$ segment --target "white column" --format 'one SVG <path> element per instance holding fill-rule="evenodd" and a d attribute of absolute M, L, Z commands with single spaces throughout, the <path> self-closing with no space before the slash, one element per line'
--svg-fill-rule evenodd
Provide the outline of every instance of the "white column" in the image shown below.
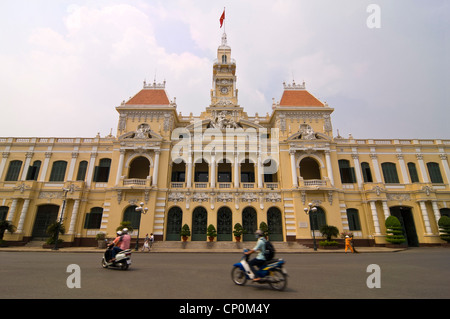
<path fill-rule="evenodd" d="M 116 186 L 118 186 L 120 182 L 122 174 L 124 160 L 125 154 L 125 150 L 122 150 L 121 148 L 120 152 L 119 161 L 117 169 L 116 180 Z"/>
<path fill-rule="evenodd" d="M 78 199 L 77 198 L 74 202 L 73 208 L 72 210 L 71 219 L 70 223 L 69 230 L 68 234 L 73 234 L 74 232 L 76 222 L 79 206 L 80 200 Z"/>
<path fill-rule="evenodd" d="M 28 173 L 28 169 L 30 165 L 31 159 L 33 156 L 33 152 L 27 152 L 26 155 L 26 160 L 23 168 L 22 175 L 20 180 L 23 181 L 27 180 L 26 179 L 27 173 Z"/>
<path fill-rule="evenodd" d="M 297 170 L 295 160 L 295 152 L 294 150 L 290 150 L 291 168 L 292 177 L 293 185 L 294 188 L 297 188 L 298 186 Z"/>
<path fill-rule="evenodd" d="M 23 226 L 27 213 L 30 201 L 30 199 L 25 199 L 22 209 L 18 225 L 17 230 L 18 233 L 22 233 L 23 231 Z"/>
<path fill-rule="evenodd" d="M 423 155 L 421 154 L 416 154 L 416 156 L 418 160 L 420 170 L 423 182 L 425 183 L 429 183 L 429 181 L 427 173 L 423 160 Z"/>
<path fill-rule="evenodd" d="M 236 151 L 235 155 L 234 166 L 234 186 L 235 188 L 239 188 L 239 180 L 240 182 L 239 173 L 239 169 L 240 163 L 239 165 L 238 155 Z"/>
<path fill-rule="evenodd" d="M 447 180 L 447 184 L 450 184 L 450 170 L 446 154 L 440 154 L 441 161 L 443 166 L 444 170 Z"/>
<path fill-rule="evenodd" d="M 160 154 L 160 150 L 155 150 L 155 161 L 154 165 L 153 174 L 152 182 L 153 186 L 157 187 L 158 181 L 159 164 Z"/>
<path fill-rule="evenodd" d="M 378 183 L 382 183 L 381 173 L 380 170 L 377 159 L 377 155 L 375 154 L 371 154 L 370 157 L 371 157 L 374 170 L 376 179 Z"/>
<path fill-rule="evenodd" d="M 72 153 L 72 158 L 70 163 L 68 175 L 67 179 L 68 181 L 72 181 L 76 180 L 76 177 L 74 177 L 74 174 L 77 157 L 78 157 L 79 153 L 75 152 Z"/>
<path fill-rule="evenodd" d="M 46 174 L 48 167 L 50 159 L 50 158 L 52 154 L 51 152 L 46 152 L 45 154 L 45 158 L 44 163 L 42 168 L 42 172 L 40 174 L 39 182 L 44 182 L 45 180 Z"/>
<path fill-rule="evenodd" d="M 397 157 L 399 161 L 401 173 L 403 178 L 403 183 L 405 184 L 409 184 L 410 182 L 410 180 L 407 171 L 403 156 L 402 154 L 398 154 Z"/>
<path fill-rule="evenodd" d="M 379 222 L 377 212 L 376 205 L 375 201 L 370 201 L 371 211 L 372 211 L 372 215 L 375 231 L 375 235 L 379 235 L 381 234 Z"/>
<path fill-rule="evenodd" d="M 216 178 L 216 168 L 215 155 L 212 155 L 211 158 L 211 162 L 209 166 L 210 168 L 210 186 L 211 188 L 215 188 Z"/>
<path fill-rule="evenodd" d="M 186 186 L 187 188 L 191 188 L 192 186 L 192 165 L 193 167 L 192 158 L 192 154 L 193 153 L 189 152 L 188 159 L 188 168 L 187 175 Z"/>
<path fill-rule="evenodd" d="M 385 220 L 390 216 L 390 212 L 386 201 L 382 201 L 383 210 L 385 218 Z"/>
<path fill-rule="evenodd" d="M 6 163 L 8 156 L 9 158 L 10 153 L 8 152 L 3 152 L 2 155 L 2 160 L 0 164 L 0 180 L 2 177 L 3 173 Z"/>
<path fill-rule="evenodd" d="M 438 235 L 439 233 L 439 227 L 438 222 L 441 216 L 440 213 L 438 206 L 436 201 L 432 201 L 432 203 L 433 211 L 436 222 L 436 223 L 438 230 Z"/>
<path fill-rule="evenodd" d="M 358 156 L 357 154 L 352 154 L 352 159 L 353 159 L 356 176 L 358 187 L 362 187 L 363 180 L 362 179 L 361 169 Z"/>
<path fill-rule="evenodd" d="M 86 185 L 89 187 L 90 186 L 92 182 L 93 174 L 95 167 L 95 162 L 97 154 L 96 152 L 92 152 L 91 155 L 89 164 L 88 173 L 86 181 Z"/>
<path fill-rule="evenodd" d="M 257 164 L 258 174 L 258 188 L 263 188 L 263 167 L 261 159 L 261 154 L 258 154 Z"/>
<path fill-rule="evenodd" d="M 328 176 L 329 180 L 330 180 L 331 186 L 334 186 L 334 177 L 331 160 L 330 153 L 330 151 L 326 149 L 325 154 Z M 297 178 L 296 179 L 297 181 Z"/>
<path fill-rule="evenodd" d="M 422 216 L 424 223 L 426 231 L 426 234 L 432 234 L 431 228 L 428 216 L 428 211 L 427 213 L 426 205 L 424 201 L 420 201 L 419 203 L 420 205 Z"/>
<path fill-rule="evenodd" d="M 18 201 L 18 199 L 13 199 L 11 206 L 9 210 L 8 216 L 7 219 L 8 221 L 13 222 L 14 217 Z"/>

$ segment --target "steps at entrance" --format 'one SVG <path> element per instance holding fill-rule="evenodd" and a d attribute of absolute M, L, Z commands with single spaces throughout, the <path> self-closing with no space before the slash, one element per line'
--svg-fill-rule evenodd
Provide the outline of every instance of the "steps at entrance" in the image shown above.
<path fill-rule="evenodd" d="M 34 248 L 42 248 L 42 247 L 45 243 L 47 241 L 33 240 L 29 242 L 25 245 L 25 247 Z"/>
<path fill-rule="evenodd" d="M 189 241 L 185 242 L 177 241 L 155 241 L 152 246 L 152 250 L 156 252 L 160 251 L 183 250 L 221 250 L 225 252 L 241 252 L 245 248 L 252 249 L 256 244 L 256 242 L 206 242 Z M 280 252 L 291 252 L 308 250 L 309 248 L 296 242 L 272 242 L 276 250 Z"/>

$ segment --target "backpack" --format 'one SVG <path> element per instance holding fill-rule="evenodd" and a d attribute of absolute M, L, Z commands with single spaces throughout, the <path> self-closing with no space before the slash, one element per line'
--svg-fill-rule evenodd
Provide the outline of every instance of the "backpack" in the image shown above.
<path fill-rule="evenodd" d="M 273 245 L 270 241 L 266 241 L 265 246 L 265 252 L 264 254 L 266 261 L 270 261 L 275 255 L 275 249 Z"/>

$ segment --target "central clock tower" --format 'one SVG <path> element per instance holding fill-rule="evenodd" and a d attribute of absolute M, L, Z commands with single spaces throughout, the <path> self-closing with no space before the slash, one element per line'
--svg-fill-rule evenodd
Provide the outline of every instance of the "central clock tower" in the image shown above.
<path fill-rule="evenodd" d="M 236 64 L 235 60 L 231 58 L 231 49 L 227 43 L 227 37 L 226 33 L 223 33 L 222 42 L 217 51 L 217 59 L 214 63 L 213 70 L 213 88 L 211 91 L 211 107 L 217 106 L 219 107 L 228 106 L 238 106 L 237 100 L 238 92 L 236 88 Z"/>

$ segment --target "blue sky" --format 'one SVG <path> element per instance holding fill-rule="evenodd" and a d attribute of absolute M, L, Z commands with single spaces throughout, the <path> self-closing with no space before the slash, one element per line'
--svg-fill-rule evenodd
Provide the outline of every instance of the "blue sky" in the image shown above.
<path fill-rule="evenodd" d="M 179 112 L 198 115 L 209 105 L 213 63 L 223 30 L 219 28 L 219 17 L 226 6 L 226 29 L 233 56 L 236 60 L 240 104 L 251 117 L 257 112 L 261 115 L 271 112 L 272 98 L 280 101 L 284 82 L 305 82 L 308 90 L 335 110 L 332 116 L 334 135 L 347 136 L 351 134 L 356 138 L 450 138 L 448 123 L 450 103 L 450 65 L 449 56 L 450 4 L 446 1 L 398 0 L 394 1 L 360 0 L 273 0 L 243 1 L 171 0 L 167 1 L 139 0 L 57 0 L 6 0 L 0 2 L 0 109 L 0 136 L 24 136 L 91 137 L 100 132 L 101 136 L 116 132 L 118 117 L 115 107 L 139 91 L 143 81 L 167 81 L 166 88 L 170 98 L 176 97 Z M 380 5 L 381 29 L 368 29 L 366 22 L 368 16 L 367 7 L 372 3 Z"/>

